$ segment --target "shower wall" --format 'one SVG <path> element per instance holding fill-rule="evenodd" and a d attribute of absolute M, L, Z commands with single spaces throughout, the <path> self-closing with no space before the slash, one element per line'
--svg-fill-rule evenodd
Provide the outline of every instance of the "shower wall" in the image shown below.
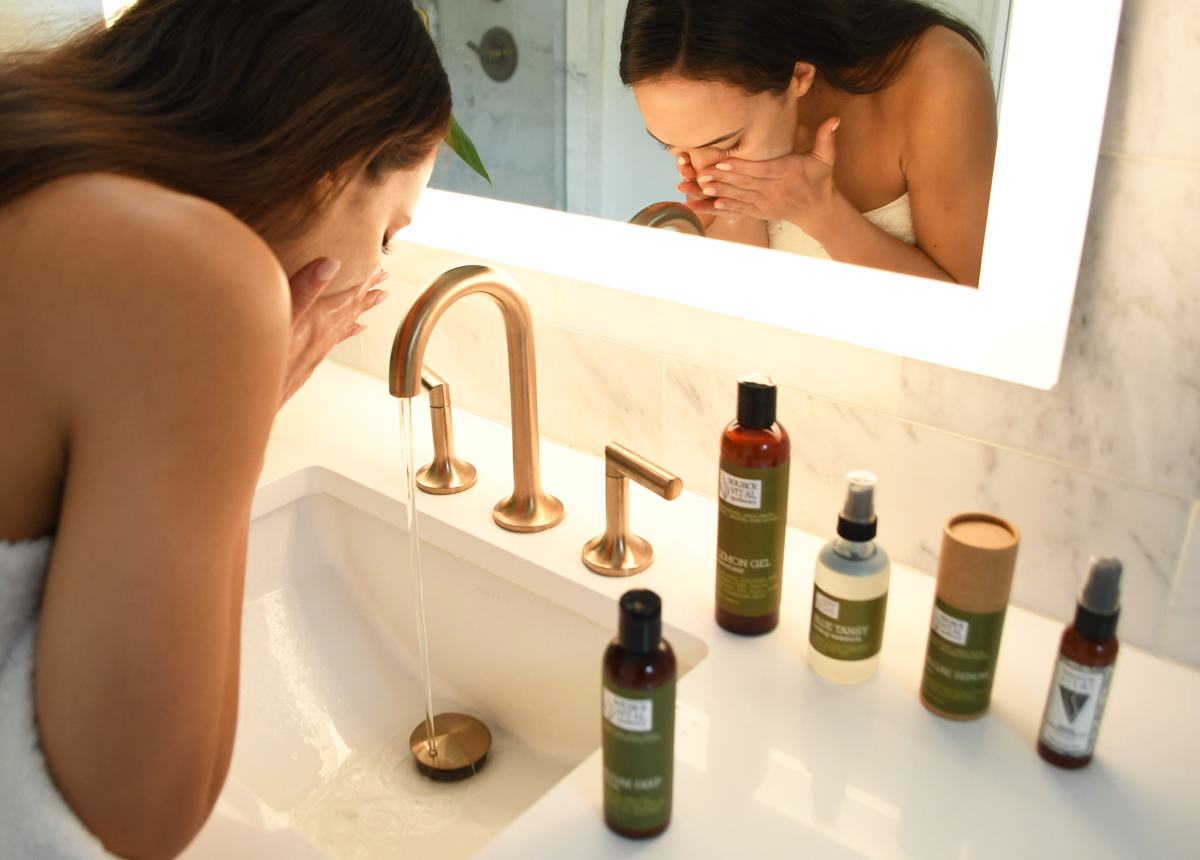
<path fill-rule="evenodd" d="M 475 143 L 492 181 L 491 186 L 455 156 L 445 153 L 439 158 L 430 187 L 556 209 L 565 209 L 566 37 L 566 0 L 417 0 L 416 5 L 429 13 L 432 31 L 451 80 L 456 118 Z M 510 31 L 518 48 L 518 68 L 508 81 L 494 81 L 486 74 L 476 53 L 468 47 L 468 42 L 480 44 L 486 31 L 498 26 Z"/>

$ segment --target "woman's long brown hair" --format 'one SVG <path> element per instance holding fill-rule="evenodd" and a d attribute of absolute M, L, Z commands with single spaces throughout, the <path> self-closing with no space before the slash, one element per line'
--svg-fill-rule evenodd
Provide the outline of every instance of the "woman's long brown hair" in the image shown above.
<path fill-rule="evenodd" d="M 779 95 L 786 91 L 797 62 L 809 62 L 832 86 L 858 95 L 876 92 L 888 86 L 904 67 L 918 38 L 932 26 L 944 26 L 965 38 L 986 61 L 986 48 L 980 36 L 968 25 L 942 11 L 917 0 L 629 0 L 621 46 L 620 75 L 626 86 L 672 74 L 695 80 L 711 80 L 734 84 L 753 94 L 769 92 Z"/>
<path fill-rule="evenodd" d="M 270 239 L 301 232 L 329 197 L 316 192 L 349 178 L 348 172 L 365 166 L 372 177 L 422 164 L 444 135 L 451 116 L 450 86 L 434 45 L 410 0 L 140 0 L 109 29 L 95 29 L 46 54 L 7 58 L 0 67 L 0 207 L 54 179 L 84 172 L 112 172 L 138 177 L 218 203 Z"/>

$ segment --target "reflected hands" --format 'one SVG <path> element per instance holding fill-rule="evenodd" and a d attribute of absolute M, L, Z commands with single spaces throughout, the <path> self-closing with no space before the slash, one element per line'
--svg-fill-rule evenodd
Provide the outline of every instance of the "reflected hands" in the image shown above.
<path fill-rule="evenodd" d="M 292 334 L 280 406 L 296 393 L 334 346 L 362 332 L 367 327 L 357 322 L 359 316 L 382 302 L 388 295 L 387 291 L 374 288 L 387 279 L 388 274 L 381 266 L 361 285 L 327 296 L 322 295 L 341 266 L 339 262 L 329 258 L 321 258 L 310 263 L 295 274 L 289 281 L 292 300 Z"/>
<path fill-rule="evenodd" d="M 789 221 L 814 236 L 836 211 L 840 196 L 833 181 L 833 171 L 836 155 L 835 132 L 841 118 L 831 118 L 820 126 L 812 150 L 802 154 L 791 154 L 767 161 L 750 161 L 734 158 L 723 159 L 693 183 L 704 196 L 688 203 L 694 211 L 715 214 L 737 213 L 766 221 Z"/>

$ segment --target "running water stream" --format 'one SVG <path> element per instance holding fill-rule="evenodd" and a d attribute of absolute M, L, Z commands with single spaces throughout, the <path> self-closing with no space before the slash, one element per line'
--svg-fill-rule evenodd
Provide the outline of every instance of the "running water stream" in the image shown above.
<path fill-rule="evenodd" d="M 418 644 L 418 652 L 424 697 L 427 745 L 431 758 L 437 758 L 427 635 L 423 588 L 420 564 L 416 496 L 416 476 L 413 447 L 412 398 L 399 398 L 402 439 L 402 448 L 405 466 L 405 499 L 408 521 L 408 538 L 410 558 L 410 574 L 416 584 L 416 625 Z"/>

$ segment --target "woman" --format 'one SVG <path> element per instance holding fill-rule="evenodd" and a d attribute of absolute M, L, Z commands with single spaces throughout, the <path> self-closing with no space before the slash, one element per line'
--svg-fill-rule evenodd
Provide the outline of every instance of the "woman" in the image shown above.
<path fill-rule="evenodd" d="M 631 86 L 650 133 L 677 158 L 688 205 L 705 219 L 709 236 L 978 287 L 996 141 L 996 106 L 982 42 L 969 26 L 912 0 L 629 0 L 623 36 L 620 72 L 625 85 Z"/>
<path fill-rule="evenodd" d="M 408 0 L 142 0 L 106 31 L 91 32 L 62 48 L 0 69 L 0 599 L 0 856 L 174 858 L 199 830 L 217 799 L 228 769 L 236 722 L 242 582 L 250 506 L 274 414 L 336 342 L 357 332 L 356 316 L 380 301 L 380 245 L 408 222 L 451 116 L 450 88 L 433 44 Z"/>

